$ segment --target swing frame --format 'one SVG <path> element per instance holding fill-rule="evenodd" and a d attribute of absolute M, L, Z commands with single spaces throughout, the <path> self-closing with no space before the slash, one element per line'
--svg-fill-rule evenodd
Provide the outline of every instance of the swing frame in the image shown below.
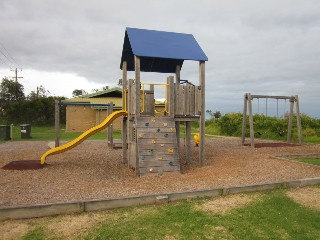
<path fill-rule="evenodd" d="M 253 121 L 252 104 L 252 100 L 255 98 L 259 99 L 261 98 L 270 99 L 278 99 L 276 100 L 282 99 L 286 101 L 288 99 L 290 102 L 290 109 L 288 126 L 287 143 L 291 143 L 293 114 L 294 106 L 295 104 L 296 109 L 297 125 L 299 144 L 302 145 L 303 143 L 302 135 L 301 118 L 299 102 L 299 98 L 298 95 L 292 96 L 280 96 L 258 95 L 253 95 L 250 93 L 245 93 L 244 96 L 243 120 L 242 125 L 242 130 L 241 145 L 244 146 L 245 142 L 246 135 L 247 111 L 249 114 L 250 136 L 250 139 L 251 147 L 255 148 L 254 139 L 254 130 Z"/>

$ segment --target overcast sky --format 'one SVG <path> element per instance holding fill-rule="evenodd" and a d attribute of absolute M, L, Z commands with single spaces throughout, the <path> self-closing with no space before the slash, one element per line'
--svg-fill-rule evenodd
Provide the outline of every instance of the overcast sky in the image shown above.
<path fill-rule="evenodd" d="M 22 68 L 19 81 L 24 85 L 27 94 L 41 84 L 54 95 L 70 97 L 73 89 L 83 89 L 89 92 L 106 85 L 115 87 L 122 74 L 119 68 L 125 31 L 126 27 L 160 30 L 193 34 L 209 59 L 206 65 L 206 109 L 217 110 L 223 113 L 232 112 L 241 112 L 243 107 L 243 96 L 245 92 L 268 95 L 300 95 L 301 112 L 320 118 L 320 0 L 314 0 L 197 0 L 125 1 L 92 0 L 88 1 L 72 0 L 0 0 L 0 78 L 13 76 L 14 72 L 10 72 L 10 68 Z M 198 85 L 198 62 L 186 62 L 182 67 L 181 77 Z M 165 81 L 167 75 L 159 74 L 153 75 L 142 73 L 142 81 Z M 264 99 L 253 103 L 255 113 L 265 113 L 265 104 Z M 279 116 L 289 109 L 289 104 L 283 101 L 278 101 Z M 269 100 L 268 105 L 268 114 L 275 114 L 277 102 Z M 133 77 L 133 73 L 129 73 L 129 77 Z"/>

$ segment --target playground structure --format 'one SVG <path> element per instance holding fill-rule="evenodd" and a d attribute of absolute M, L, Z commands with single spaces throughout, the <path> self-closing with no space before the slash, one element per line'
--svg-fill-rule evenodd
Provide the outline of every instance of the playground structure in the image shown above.
<path fill-rule="evenodd" d="M 247 112 L 249 112 L 250 137 L 250 143 L 251 147 L 255 147 L 254 140 L 254 130 L 253 121 L 252 104 L 252 100 L 255 98 L 259 100 L 260 99 L 266 99 L 266 116 L 267 114 L 267 99 L 277 99 L 277 116 L 278 114 L 278 100 L 289 100 L 290 102 L 290 108 L 288 124 L 287 140 L 287 144 L 291 142 L 292 126 L 294 107 L 295 104 L 296 109 L 297 127 L 299 142 L 299 144 L 302 144 L 302 134 L 301 119 L 300 112 L 299 99 L 298 95 L 292 96 L 280 96 L 258 95 L 253 95 L 250 93 L 245 93 L 244 96 L 243 120 L 242 125 L 242 130 L 241 145 L 243 146 L 245 143 L 247 120 Z"/>
<path fill-rule="evenodd" d="M 122 83 L 123 87 L 122 97 L 123 101 L 123 110 L 112 112 L 112 102 L 108 104 L 108 117 L 98 126 L 91 128 L 69 143 L 59 146 L 59 103 L 56 101 L 56 136 L 55 147 L 42 155 L 40 164 L 44 164 L 47 156 L 57 154 L 68 150 L 76 146 L 95 133 L 104 129 L 109 126 L 108 140 L 113 148 L 112 129 L 111 123 L 117 118 L 123 115 L 122 128 L 123 163 L 134 169 L 139 176 L 151 173 L 180 172 L 179 154 L 180 150 L 180 123 L 184 121 L 186 128 L 186 144 L 185 151 L 187 162 L 191 162 L 191 122 L 200 121 L 198 140 L 199 150 L 199 164 L 204 165 L 204 139 L 205 117 L 205 63 L 208 59 L 192 35 L 186 34 L 139 29 L 127 28 L 125 34 L 120 68 L 122 69 L 123 75 Z M 180 79 L 180 73 L 184 60 L 199 61 L 199 86 L 194 85 L 188 81 Z M 166 83 L 149 83 L 140 81 L 141 72 L 175 73 L 175 82 L 173 76 L 168 77 Z M 165 94 L 164 109 L 160 111 L 156 109 L 155 98 L 155 87 L 163 87 Z M 128 80 L 127 71 L 135 71 L 135 80 Z"/>
<path fill-rule="evenodd" d="M 123 163 L 134 169 L 138 175 L 144 175 L 150 173 L 179 172 L 180 168 L 179 156 L 180 148 L 180 123 L 184 121 L 186 128 L 186 144 L 185 151 L 187 162 L 191 161 L 190 153 L 191 143 L 191 122 L 200 120 L 199 164 L 204 165 L 204 138 L 205 116 L 205 63 L 208 59 L 192 35 L 140 29 L 126 28 L 120 68 L 122 69 L 123 101 L 124 110 L 128 112 L 127 116 L 123 117 L 122 134 Z M 195 86 L 189 82 L 180 80 L 180 72 L 184 60 L 199 61 L 199 86 Z M 176 76 L 169 76 L 165 83 L 160 84 L 141 81 L 141 72 L 172 73 Z M 165 92 L 165 108 L 160 114 L 155 108 L 155 90 L 159 87 L 163 87 Z M 127 71 L 134 71 L 135 80 L 128 79 Z"/>

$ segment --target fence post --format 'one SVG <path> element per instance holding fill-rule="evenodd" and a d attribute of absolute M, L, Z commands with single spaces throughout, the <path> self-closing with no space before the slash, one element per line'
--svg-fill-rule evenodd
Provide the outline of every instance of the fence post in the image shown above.
<path fill-rule="evenodd" d="M 60 144 L 60 108 L 59 104 L 60 102 L 59 100 L 55 100 L 55 147 L 58 147 Z"/>

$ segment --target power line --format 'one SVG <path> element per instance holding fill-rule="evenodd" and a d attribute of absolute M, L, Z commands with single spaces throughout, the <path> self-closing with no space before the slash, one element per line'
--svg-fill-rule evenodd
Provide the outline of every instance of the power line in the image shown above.
<path fill-rule="evenodd" d="M 1 54 L 0 57 L 0 61 L 3 65 L 7 65 L 9 68 L 13 66 L 9 64 L 8 63 L 7 61 L 5 57 L 4 59 Z"/>
<path fill-rule="evenodd" d="M 16 65 L 11 61 L 13 60 L 10 60 L 6 54 L 2 51 L 1 50 L 0 48 L 0 53 L 6 58 L 3 60 L 7 60 L 4 62 L 9 66 L 11 66 L 7 63 L 10 62 L 12 65 Z"/>
<path fill-rule="evenodd" d="M 0 51 L 9 61 L 18 67 L 19 65 L 17 62 L 5 47 L 0 40 L 0 44 L 5 52 L 7 53 L 5 54 L 1 49 Z"/>

